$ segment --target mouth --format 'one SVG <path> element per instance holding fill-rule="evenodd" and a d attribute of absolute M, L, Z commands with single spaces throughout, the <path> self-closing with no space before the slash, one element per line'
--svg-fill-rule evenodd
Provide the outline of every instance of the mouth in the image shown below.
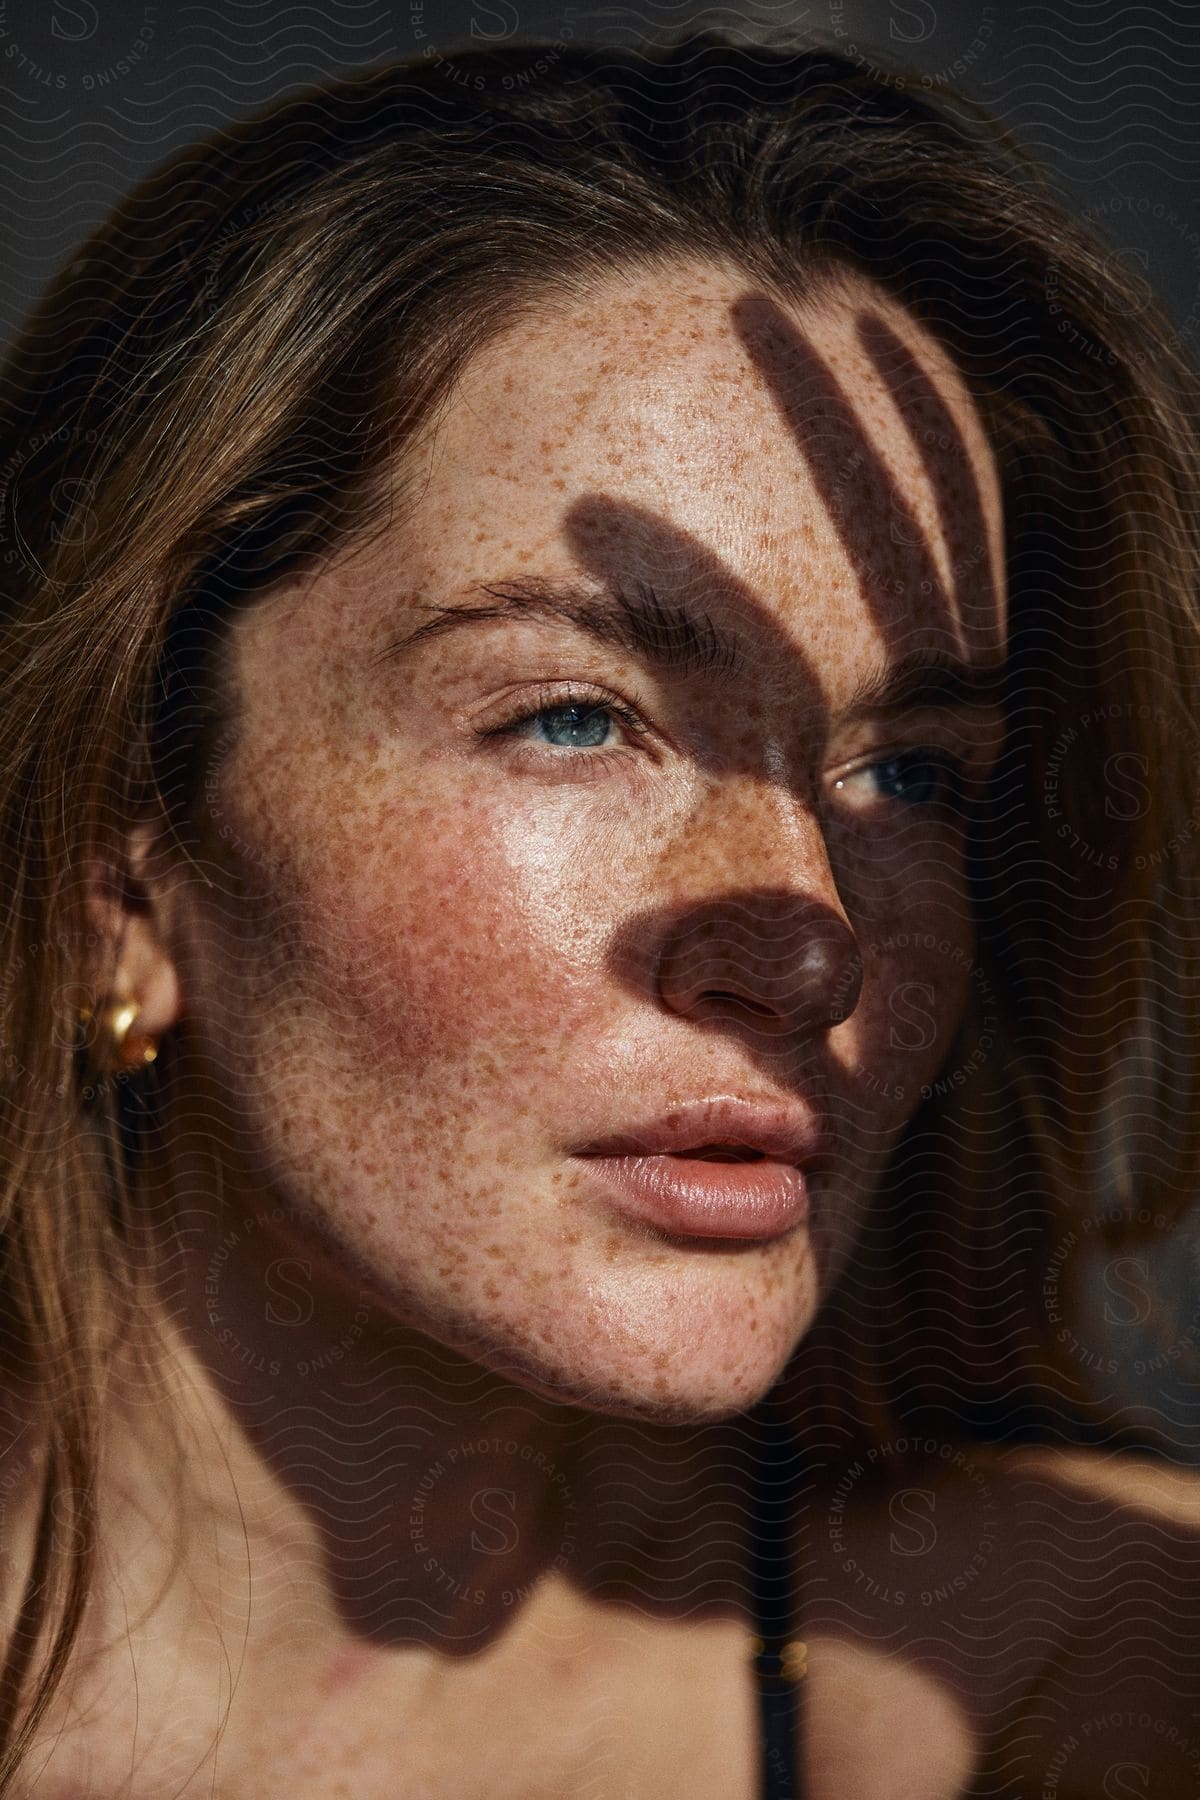
<path fill-rule="evenodd" d="M 683 1151 L 592 1154 L 582 1158 L 606 1190 L 606 1197 L 618 1212 L 669 1239 L 702 1244 L 717 1241 L 733 1244 L 758 1243 L 787 1236 L 803 1223 L 808 1214 L 810 1194 L 806 1173 L 792 1163 L 771 1157 L 750 1145 L 700 1145 Z"/>
<path fill-rule="evenodd" d="M 711 1162 L 749 1162 L 766 1160 L 765 1153 L 750 1146 L 735 1144 L 715 1144 L 698 1146 L 685 1152 L 679 1151 L 666 1153 L 676 1156 L 680 1156 L 690 1160 L 699 1160 Z"/>
<path fill-rule="evenodd" d="M 581 1146 L 574 1154 L 589 1169 L 605 1202 L 619 1214 L 675 1241 L 757 1243 L 789 1236 L 808 1218 L 811 1181 L 826 1152 L 826 1138 L 820 1120 L 794 1103 L 764 1102 L 724 1096 L 678 1104 L 644 1126 Z"/>

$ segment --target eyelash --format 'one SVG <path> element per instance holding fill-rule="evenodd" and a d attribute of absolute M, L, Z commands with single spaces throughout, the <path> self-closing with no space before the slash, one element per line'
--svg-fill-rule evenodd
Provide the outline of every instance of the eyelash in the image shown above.
<path fill-rule="evenodd" d="M 884 754 L 845 773 L 836 780 L 835 786 L 840 789 L 857 775 L 888 768 L 899 770 L 901 776 L 910 771 L 926 767 L 936 770 L 939 778 L 938 791 L 926 800 L 908 802 L 913 808 L 938 806 L 957 812 L 963 810 L 967 798 L 968 764 L 964 759 L 946 750 L 931 746 L 915 746 L 908 749 Z"/>
<path fill-rule="evenodd" d="M 476 735 L 482 740 L 526 736 L 525 728 L 548 714 L 578 709 L 587 717 L 597 714 L 608 714 L 633 736 L 647 735 L 650 729 L 643 718 L 617 695 L 603 688 L 568 685 L 542 688 L 537 691 L 537 704 L 523 708 L 521 712 L 497 724 L 476 728 Z M 587 762 L 589 774 L 602 774 L 610 762 L 625 755 L 625 746 L 590 749 L 578 746 L 553 748 L 543 745 L 551 760 Z"/>
<path fill-rule="evenodd" d="M 538 689 L 537 702 L 498 724 L 475 728 L 480 740 L 527 736 L 525 729 L 547 715 L 579 709 L 585 720 L 596 714 L 607 714 L 633 736 L 646 735 L 650 729 L 642 717 L 613 693 L 603 688 L 569 685 Z M 857 776 L 890 767 L 902 772 L 924 766 L 936 767 L 942 780 L 939 791 L 927 800 L 909 802 L 912 808 L 937 806 L 961 811 L 969 768 L 963 758 L 933 746 L 916 746 L 885 753 L 846 771 L 834 782 L 839 790 Z M 542 746 L 552 762 L 586 762 L 589 775 L 603 774 L 613 760 L 623 758 L 626 747 Z"/>

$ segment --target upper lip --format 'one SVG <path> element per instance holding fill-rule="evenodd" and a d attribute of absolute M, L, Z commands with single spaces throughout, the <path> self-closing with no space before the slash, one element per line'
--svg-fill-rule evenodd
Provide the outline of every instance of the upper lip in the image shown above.
<path fill-rule="evenodd" d="M 789 1103 L 770 1103 L 726 1097 L 681 1102 L 666 1109 L 654 1120 L 586 1144 L 574 1153 L 584 1155 L 682 1154 L 713 1148 L 743 1149 L 798 1166 L 810 1166 L 827 1155 L 827 1134 L 818 1116 Z"/>

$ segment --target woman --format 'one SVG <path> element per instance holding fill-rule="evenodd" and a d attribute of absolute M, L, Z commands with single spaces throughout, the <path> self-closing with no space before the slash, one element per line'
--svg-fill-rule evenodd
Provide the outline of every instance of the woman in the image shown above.
<path fill-rule="evenodd" d="M 970 1447 L 971 1436 L 1082 1435 L 1085 1385 L 1028 1292 L 1095 1179 L 1119 1064 L 1173 952 L 1183 997 L 1174 1089 L 1139 1101 L 1154 1156 L 1135 1169 L 1137 1208 L 1174 1220 L 1192 1191 L 1190 1014 L 1195 540 L 1191 377 L 1158 314 L 1133 317 L 1107 264 L 991 130 L 823 51 L 737 46 L 710 32 L 639 54 L 570 46 L 528 87 L 529 46 L 387 69 L 290 100 L 181 159 L 134 196 L 60 277 L 7 371 L 7 958 L 5 1783 L 13 1794 L 695 1795 L 1082 1792 L 1145 1763 L 1136 1724 L 1067 1737 L 1079 1647 L 1098 1641 L 1094 1569 L 1114 1555 L 1139 1621 L 1161 1591 L 1182 1618 L 1189 1479 L 1144 1457 L 1098 1477 L 1083 1453 Z M 1154 1750 L 1155 1792 L 1192 1791 L 1178 1689 Z M 1119 757 L 1135 757 L 1145 803 L 1112 805 Z M 1138 1706 L 1159 1672 L 1126 1646 Z"/>

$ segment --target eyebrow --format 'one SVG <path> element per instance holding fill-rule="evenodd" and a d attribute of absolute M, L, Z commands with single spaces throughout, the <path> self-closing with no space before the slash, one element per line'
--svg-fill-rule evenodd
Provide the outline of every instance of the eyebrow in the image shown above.
<path fill-rule="evenodd" d="M 468 625 L 529 616 L 550 617 L 572 625 L 601 642 L 621 649 L 673 673 L 735 674 L 743 667 L 737 645 L 703 612 L 664 600 L 646 580 L 629 585 L 566 583 L 526 578 L 482 584 L 470 590 L 466 604 L 454 603 L 425 607 L 433 616 L 403 636 L 390 640 L 376 660 L 385 662 L 401 656 L 416 644 Z"/>
<path fill-rule="evenodd" d="M 394 661 L 418 644 L 470 625 L 532 616 L 549 617 L 579 628 L 600 642 L 616 646 L 670 672 L 733 675 L 744 671 L 741 649 L 705 613 L 664 600 L 646 580 L 625 587 L 614 584 L 567 583 L 525 577 L 474 586 L 462 602 L 424 605 L 431 616 L 407 633 L 389 640 L 375 661 Z M 1005 663 L 974 664 L 948 652 L 915 653 L 860 679 L 844 712 L 851 717 L 926 709 L 989 708 L 1000 703 Z"/>
<path fill-rule="evenodd" d="M 975 708 L 984 710 L 1002 705 L 1007 665 L 1003 660 L 973 663 L 948 652 L 913 652 L 880 671 L 864 674 L 851 696 L 846 711 L 850 717 L 924 710 Z"/>

